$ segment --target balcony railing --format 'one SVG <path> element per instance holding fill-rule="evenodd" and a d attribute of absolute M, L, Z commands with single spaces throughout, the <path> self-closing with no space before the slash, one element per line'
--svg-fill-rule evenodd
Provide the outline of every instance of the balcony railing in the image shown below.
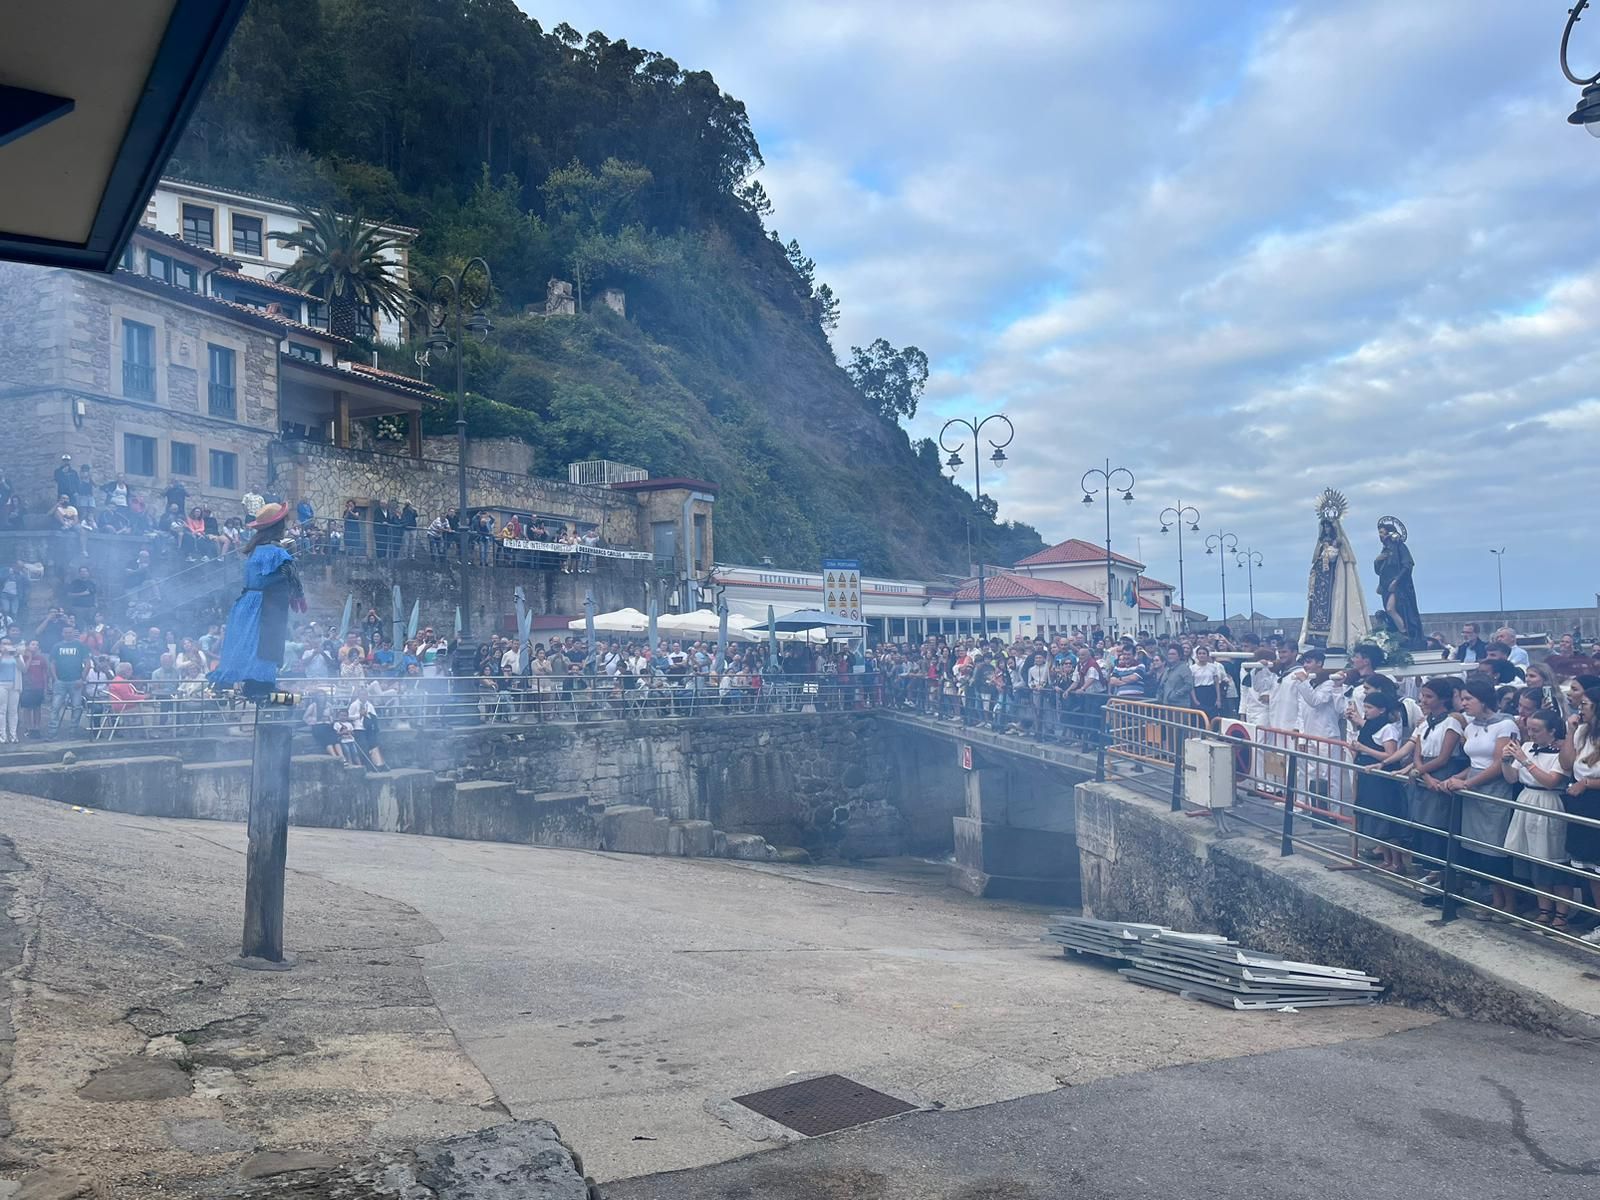
<path fill-rule="evenodd" d="M 123 367 L 123 394 L 130 398 L 153 400 L 155 396 L 155 369 L 152 365 L 124 362 Z"/>
<path fill-rule="evenodd" d="M 233 419 L 236 415 L 236 388 L 232 385 L 211 381 L 208 390 L 208 410 L 210 415 Z"/>
<path fill-rule="evenodd" d="M 641 481 L 649 478 L 648 470 L 606 460 L 592 460 L 569 464 L 569 482 L 575 485 L 606 487 L 614 483 Z"/>

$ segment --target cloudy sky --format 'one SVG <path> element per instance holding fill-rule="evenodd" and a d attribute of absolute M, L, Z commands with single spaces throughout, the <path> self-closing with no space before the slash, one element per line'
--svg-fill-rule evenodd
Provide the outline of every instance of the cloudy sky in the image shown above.
<path fill-rule="evenodd" d="M 1311 503 L 1329 485 L 1351 497 L 1347 527 L 1364 563 L 1376 552 L 1375 518 L 1392 511 L 1409 525 L 1423 610 L 1496 606 L 1494 548 L 1505 546 L 1507 607 L 1591 604 L 1600 585 L 1592 467 L 1600 441 L 1600 144 L 1563 122 L 1577 96 L 1555 62 L 1568 0 L 1343 0 L 1339 3 L 1180 3 L 1152 0 L 583 0 L 522 0 L 547 27 L 564 20 L 707 69 L 750 109 L 781 234 L 798 238 L 844 303 L 839 348 L 880 336 L 927 350 L 934 372 L 914 434 L 936 433 L 944 417 L 1004 410 L 1017 425 L 1010 470 L 990 487 L 1003 516 L 1035 523 L 1048 539 L 1102 534 L 1077 501 L 1081 472 L 1108 457 L 1137 475 L 1136 504 L 1113 512 L 1115 545 L 1141 552 L 1152 573 L 1176 583 L 1176 547 L 1159 536 L 1160 509 L 1181 502 L 1200 509 L 1202 533 L 1231 532 L 1261 553 L 1256 607 L 1271 613 L 1300 612 L 1315 526 Z M 1200 611 L 1218 611 L 1216 560 L 1186 542 L 1188 598 Z M 1600 13 L 1575 36 L 1580 69 L 1600 70 Z M 1230 609 L 1245 588 L 1229 574 Z"/>

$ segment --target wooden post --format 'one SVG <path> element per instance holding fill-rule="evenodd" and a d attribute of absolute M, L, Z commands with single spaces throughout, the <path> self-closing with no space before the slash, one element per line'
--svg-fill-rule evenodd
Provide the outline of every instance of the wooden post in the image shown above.
<path fill-rule="evenodd" d="M 289 797 L 290 750 L 294 724 L 287 720 L 260 720 L 259 713 L 255 728 L 253 768 L 249 806 L 244 927 L 242 957 L 273 963 L 283 962 L 283 918 Z"/>
<path fill-rule="evenodd" d="M 341 391 L 336 394 L 334 444 L 340 448 L 349 448 L 350 442 L 349 426 L 350 422 L 349 407 L 349 397 Z"/>

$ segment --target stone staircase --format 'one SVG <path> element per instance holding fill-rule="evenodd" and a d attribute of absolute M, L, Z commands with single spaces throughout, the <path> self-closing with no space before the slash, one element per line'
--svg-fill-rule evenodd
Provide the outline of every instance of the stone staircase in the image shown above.
<path fill-rule="evenodd" d="M 327 755 L 306 754 L 293 757 L 289 823 L 304 827 L 361 830 L 676 857 L 726 857 L 754 862 L 791 858 L 757 835 L 726 834 L 704 820 L 674 820 L 645 805 L 608 805 L 582 792 L 540 792 L 519 787 L 515 782 L 485 778 L 453 779 L 421 767 L 398 767 L 383 773 L 348 765 Z M 93 809 L 145 816 L 244 822 L 247 818 L 252 762 L 245 758 L 211 759 L 191 753 L 195 749 L 163 742 L 160 752 L 124 742 L 79 744 L 68 750 L 46 747 L 7 754 L 0 762 L 0 789 Z M 236 752 L 243 742 L 223 749 Z"/>

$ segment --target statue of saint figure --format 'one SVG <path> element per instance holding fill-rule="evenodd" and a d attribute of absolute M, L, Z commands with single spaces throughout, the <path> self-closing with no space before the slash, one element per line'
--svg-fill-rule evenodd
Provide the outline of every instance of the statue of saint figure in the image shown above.
<path fill-rule="evenodd" d="M 1423 649 L 1426 644 L 1413 580 L 1414 560 L 1406 543 L 1407 533 L 1404 523 L 1392 515 L 1379 518 L 1377 527 L 1382 547 L 1374 565 L 1378 578 L 1378 593 L 1383 605 L 1380 621 L 1388 625 L 1407 649 Z"/>
<path fill-rule="evenodd" d="M 1366 639 L 1369 621 L 1355 553 L 1342 526 L 1342 517 L 1349 507 L 1342 493 L 1330 488 L 1322 493 L 1315 506 L 1319 521 L 1319 532 L 1309 575 L 1307 597 L 1308 606 L 1301 637 L 1302 645 L 1346 650 Z"/>

